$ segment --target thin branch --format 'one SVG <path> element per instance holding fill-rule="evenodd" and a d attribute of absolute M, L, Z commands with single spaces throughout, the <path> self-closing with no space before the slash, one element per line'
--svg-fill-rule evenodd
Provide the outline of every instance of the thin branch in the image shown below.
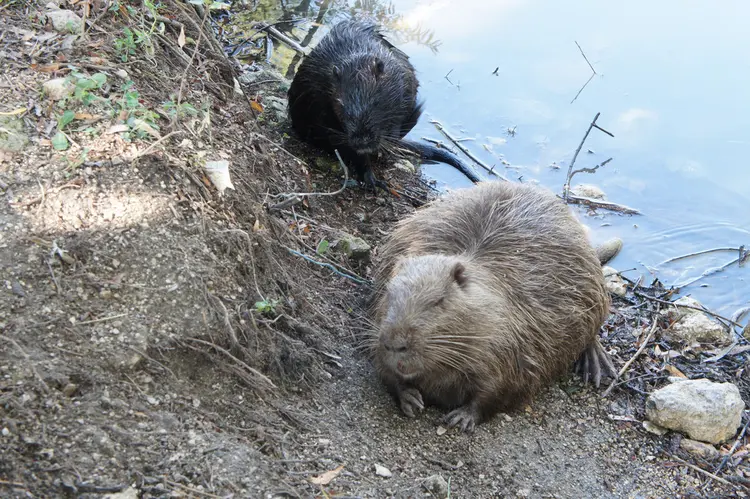
<path fill-rule="evenodd" d="M 575 41 L 576 44 L 583 57 L 586 61 L 591 69 L 593 73 L 593 74 L 597 74 L 597 73 L 593 66 L 588 59 L 580 45 L 579 45 L 577 41 Z"/>
<path fill-rule="evenodd" d="M 296 42 L 280 32 L 276 28 L 271 25 L 264 23 L 259 23 L 258 26 L 260 31 L 267 31 L 270 35 L 288 45 L 288 46 L 304 56 L 308 55 L 308 51 Z"/>
<path fill-rule="evenodd" d="M 727 247 L 725 248 L 716 248 L 705 250 L 695 252 L 684 255 L 679 256 L 668 259 L 658 264 L 658 265 L 662 265 L 691 257 L 717 252 L 737 252 L 740 250 L 737 248 L 731 248 Z"/>
<path fill-rule="evenodd" d="M 660 299 L 635 290 L 634 291 L 634 295 L 659 303 L 684 308 L 700 311 L 724 321 L 733 326 L 741 328 L 744 326 L 730 319 L 706 309 L 693 306 Z"/>
<path fill-rule="evenodd" d="M 607 201 L 598 200 L 590 198 L 568 194 L 567 203 L 570 204 L 579 204 L 588 206 L 594 208 L 600 208 L 627 214 L 640 215 L 640 211 L 634 208 Z"/>
<path fill-rule="evenodd" d="M 119 314 L 107 317 L 85 321 L 79 322 L 75 324 L 77 325 L 87 325 L 112 320 L 127 316 L 129 314 L 127 313 L 121 313 L 123 314 Z"/>
<path fill-rule="evenodd" d="M 477 164 L 483 168 L 489 173 L 505 181 L 509 181 L 506 177 L 494 171 L 495 166 L 491 167 L 486 164 L 469 151 L 466 147 L 461 144 L 461 140 L 453 137 L 450 133 L 446 131 L 443 125 L 439 122 L 435 120 L 431 120 L 431 123 L 452 142 L 465 154 Z"/>
<path fill-rule="evenodd" d="M 592 168 L 583 168 L 575 170 L 571 173 L 570 178 L 571 182 L 574 176 L 579 173 L 594 173 L 600 168 L 605 166 L 614 159 L 611 157 L 606 160 Z"/>
<path fill-rule="evenodd" d="M 656 330 L 658 322 L 655 318 L 652 324 L 651 329 L 641 345 L 634 355 L 626 362 L 620 370 L 615 378 L 610 385 L 605 391 L 602 395 L 602 397 L 606 397 L 614 388 L 617 381 L 627 370 L 630 366 L 637 358 L 641 354 L 648 344 Z"/>
<path fill-rule="evenodd" d="M 304 197 L 325 196 L 334 196 L 339 194 L 345 190 L 347 186 L 349 178 L 348 169 L 340 155 L 337 148 L 334 152 L 335 152 L 340 164 L 344 170 L 345 176 L 345 180 L 342 185 L 338 190 L 331 192 L 292 193 L 282 193 L 270 196 L 275 199 L 281 197 L 287 198 L 282 201 L 269 207 L 269 210 L 278 210 L 287 208 L 302 201 Z"/>
<path fill-rule="evenodd" d="M 699 467 L 689 463 L 675 455 L 671 455 L 671 459 L 675 460 L 684 465 L 704 475 L 721 483 L 729 486 L 733 488 L 733 489 L 737 489 L 737 485 L 730 482 L 729 481 L 719 477 L 714 474 L 707 471 Z M 742 488 L 746 488 L 743 485 Z"/>
<path fill-rule="evenodd" d="M 199 28 L 198 38 L 195 45 L 192 55 L 184 71 L 180 84 L 177 101 L 178 109 L 182 101 L 184 87 L 187 77 L 188 73 L 199 50 L 200 44 L 203 37 L 203 32 L 205 23 L 209 13 L 210 9 L 206 8 L 201 24 Z"/>
<path fill-rule="evenodd" d="M 674 284 L 671 286 L 677 289 L 681 289 L 690 285 L 706 277 L 722 272 L 727 268 L 731 266 L 736 263 L 741 262 L 739 257 L 726 263 L 719 267 L 715 267 L 707 269 L 700 275 L 681 284 Z"/>
<path fill-rule="evenodd" d="M 721 462 L 714 472 L 716 474 L 718 474 L 732 456 L 736 450 L 743 438 L 750 424 L 750 414 L 745 411 L 748 419 L 743 428 L 741 432 L 735 441 L 731 449 L 722 460 Z"/>
<path fill-rule="evenodd" d="M 9 343 L 13 344 L 16 348 L 23 356 L 26 360 L 30 368 L 39 381 L 45 393 L 50 393 L 50 388 L 36 369 L 30 357 L 20 345 L 17 341 L 12 338 L 8 337 L 4 335 L 0 335 L 0 339 Z"/>
<path fill-rule="evenodd" d="M 326 262 L 321 262 L 290 248 L 285 247 L 290 253 L 300 257 L 311 263 L 327 268 L 337 274 L 360 284 L 368 284 L 371 282 L 361 278 L 345 273 L 341 271 L 336 268 L 331 264 Z"/>
<path fill-rule="evenodd" d="M 614 135 L 595 124 L 601 113 L 598 112 L 590 124 L 579 145 L 575 152 L 570 164 L 569 167 L 563 192 L 563 198 L 567 203 L 569 196 L 571 175 L 573 171 L 573 167 L 578 156 L 584 144 L 592 129 L 595 127 L 613 137 Z"/>
<path fill-rule="evenodd" d="M 570 104 L 574 103 L 583 91 L 593 78 L 594 78 L 595 74 L 591 74 L 589 78 L 585 83 L 579 90 L 575 97 L 571 100 Z"/>
<path fill-rule="evenodd" d="M 277 386 L 266 376 L 257 370 L 251 367 L 247 364 L 233 355 L 225 349 L 213 343 L 195 338 L 186 338 L 186 340 L 202 344 L 210 347 L 222 353 L 263 381 L 276 390 Z"/>

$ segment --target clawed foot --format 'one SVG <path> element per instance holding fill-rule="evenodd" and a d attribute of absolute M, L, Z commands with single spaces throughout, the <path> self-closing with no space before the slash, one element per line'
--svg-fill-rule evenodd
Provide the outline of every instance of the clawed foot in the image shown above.
<path fill-rule="evenodd" d="M 600 343 L 598 338 L 596 338 L 586 349 L 581 355 L 576 364 L 576 371 L 582 374 L 584 380 L 584 384 L 588 384 L 590 376 L 595 386 L 599 388 L 602 377 L 607 376 L 616 377 L 617 372 L 609 356 Z"/>
<path fill-rule="evenodd" d="M 424 410 L 424 405 L 421 393 L 415 388 L 407 388 L 400 390 L 398 396 L 401 408 L 403 412 L 407 417 L 411 418 L 415 417 L 415 411 L 420 412 Z"/>
<path fill-rule="evenodd" d="M 457 409 L 449 413 L 442 418 L 442 422 L 449 427 L 456 427 L 465 433 L 472 433 L 479 422 L 479 413 L 470 403 Z"/>
<path fill-rule="evenodd" d="M 364 179 L 365 189 L 375 192 L 378 187 L 391 195 L 391 190 L 389 185 L 384 181 L 377 179 L 371 169 L 368 169 L 364 175 Z"/>

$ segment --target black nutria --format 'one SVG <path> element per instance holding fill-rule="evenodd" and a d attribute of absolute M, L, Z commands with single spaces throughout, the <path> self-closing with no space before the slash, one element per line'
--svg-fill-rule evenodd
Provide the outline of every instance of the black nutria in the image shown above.
<path fill-rule="evenodd" d="M 288 92 L 289 113 L 293 128 L 300 138 L 330 153 L 337 149 L 348 166 L 371 188 L 377 186 L 387 190 L 387 185 L 375 177 L 372 167 L 379 154 L 396 155 L 403 149 L 419 154 L 422 160 L 445 162 L 457 168 L 475 183 L 480 179 L 469 167 L 447 150 L 409 140 L 402 139 L 416 124 L 422 112 L 422 105 L 417 100 L 418 79 L 407 55 L 387 41 L 373 24 L 347 20 L 337 24 L 304 59 L 298 69 Z"/>
<path fill-rule="evenodd" d="M 368 341 L 379 377 L 397 398 L 404 413 L 411 417 L 427 403 L 451 410 L 442 422 L 469 432 L 493 414 L 514 409 L 571 367 L 576 359 L 598 387 L 603 374 L 614 375 L 614 367 L 598 339 L 598 332 L 608 315 L 610 299 L 604 283 L 600 260 L 589 242 L 583 226 L 551 191 L 532 185 L 499 181 L 481 183 L 472 188 L 455 190 L 401 221 L 381 249 L 370 306 L 375 328 Z"/>

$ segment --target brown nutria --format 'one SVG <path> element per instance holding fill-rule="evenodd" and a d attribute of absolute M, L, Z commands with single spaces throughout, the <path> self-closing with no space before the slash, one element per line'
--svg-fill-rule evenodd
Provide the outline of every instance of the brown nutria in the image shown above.
<path fill-rule="evenodd" d="M 407 55 L 387 41 L 373 24 L 351 20 L 346 20 L 335 25 L 303 61 L 296 72 L 288 92 L 288 108 L 292 126 L 300 138 L 330 153 L 337 149 L 345 162 L 370 189 L 378 186 L 387 190 L 387 185 L 375 177 L 372 166 L 380 153 L 397 154 L 403 149 L 419 154 L 422 160 L 445 162 L 457 168 L 475 183 L 480 179 L 467 165 L 444 149 L 403 139 L 417 123 L 422 111 L 422 104 L 417 101 L 418 79 Z"/>
<path fill-rule="evenodd" d="M 483 182 L 472 188 L 455 190 L 402 220 L 381 248 L 370 306 L 376 329 L 369 343 L 379 377 L 396 396 L 404 413 L 411 417 L 427 403 L 451 410 L 442 422 L 468 431 L 497 412 L 513 410 L 566 370 L 577 360 L 598 386 L 603 371 L 614 375 L 614 369 L 596 333 L 607 317 L 610 301 L 597 254 L 589 243 L 583 226 L 574 218 L 567 206 L 548 190 L 527 184 L 499 182 Z"/>

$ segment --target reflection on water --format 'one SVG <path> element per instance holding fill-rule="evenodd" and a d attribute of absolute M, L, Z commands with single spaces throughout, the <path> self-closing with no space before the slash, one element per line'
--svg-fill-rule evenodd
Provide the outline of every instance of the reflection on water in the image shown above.
<path fill-rule="evenodd" d="M 735 257 L 719 253 L 657 266 L 670 257 L 716 247 L 737 247 L 750 243 L 750 174 L 745 164 L 750 151 L 750 69 L 746 62 L 746 49 L 750 44 L 750 3 L 738 0 L 715 3 L 680 0 L 613 2 L 582 0 L 574 3 L 533 0 L 429 0 L 361 1 L 325 0 L 321 2 L 291 2 L 297 11 L 275 11 L 275 18 L 305 18 L 304 22 L 286 25 L 287 32 L 311 46 L 327 31 L 324 25 L 349 12 L 372 16 L 395 32 L 394 39 L 411 58 L 419 74 L 426 112 L 410 137 L 444 139 L 429 121 L 440 120 L 453 135 L 475 139 L 463 143 L 484 162 L 496 165 L 508 178 L 536 181 L 560 193 L 569 160 L 595 113 L 601 112 L 598 124 L 615 134 L 614 138 L 592 131 L 576 166 L 594 166 L 612 155 L 614 161 L 593 175 L 580 174 L 573 183 L 595 183 L 606 192 L 609 200 L 641 209 L 643 216 L 625 216 L 604 212 L 590 217 L 577 208 L 598 241 L 617 235 L 625 241 L 624 250 L 613 263 L 619 269 L 637 268 L 629 277 L 641 274 L 650 281 L 649 269 L 667 285 L 684 282 Z M 750 303 L 750 270 L 735 266 L 690 285 L 685 291 L 720 313 L 729 314 Z M 449 166 L 429 165 L 423 170 L 448 187 L 467 186 L 467 180 Z M 277 43 L 273 60 L 286 72 L 295 54 Z M 580 45 L 595 70 L 595 76 L 576 44 Z"/>

